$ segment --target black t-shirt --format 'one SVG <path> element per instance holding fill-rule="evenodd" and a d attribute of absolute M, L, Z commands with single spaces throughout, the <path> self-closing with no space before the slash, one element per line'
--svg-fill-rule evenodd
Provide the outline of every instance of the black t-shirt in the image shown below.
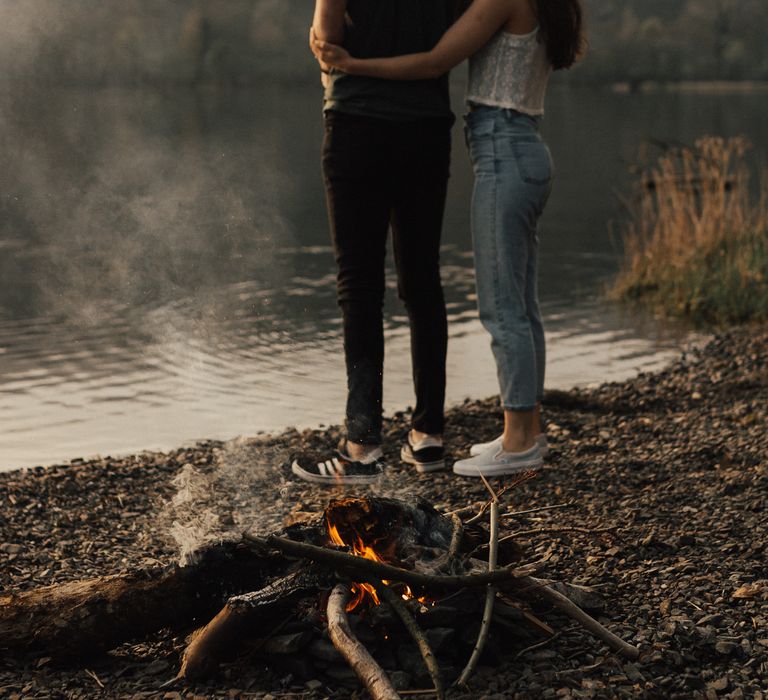
<path fill-rule="evenodd" d="M 456 0 L 348 0 L 343 46 L 356 58 L 377 58 L 429 51 L 435 46 L 454 20 Z M 448 75 L 436 79 L 407 81 L 391 81 L 344 74 L 333 70 L 325 94 L 324 109 L 359 115 L 396 120 L 409 120 L 425 118 L 452 118 L 450 105 Z"/>

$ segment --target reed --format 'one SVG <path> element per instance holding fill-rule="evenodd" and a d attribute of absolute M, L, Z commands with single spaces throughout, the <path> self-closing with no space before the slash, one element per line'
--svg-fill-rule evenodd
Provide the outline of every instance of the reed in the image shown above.
<path fill-rule="evenodd" d="M 706 137 L 697 141 L 694 146 L 669 148 L 649 167 L 643 169 L 636 185 L 637 191 L 628 206 L 629 216 L 624 233 L 624 262 L 610 293 L 614 298 L 651 305 L 667 315 L 687 317 L 698 323 L 721 325 L 768 318 L 768 178 L 764 175 L 758 188 L 751 186 L 752 174 L 745 155 L 750 146 L 745 139 Z"/>

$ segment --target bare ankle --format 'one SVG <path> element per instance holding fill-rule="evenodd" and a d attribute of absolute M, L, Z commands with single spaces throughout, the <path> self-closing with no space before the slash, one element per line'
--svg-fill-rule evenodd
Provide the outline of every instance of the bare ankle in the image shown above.
<path fill-rule="evenodd" d="M 378 449 L 378 445 L 363 444 L 347 441 L 346 446 L 347 454 L 354 460 L 362 460 L 375 450 Z"/>
<path fill-rule="evenodd" d="M 533 447 L 535 443 L 534 426 L 534 418 L 535 410 L 505 410 L 505 425 L 502 442 L 504 451 L 513 453 L 525 451 Z"/>
<path fill-rule="evenodd" d="M 410 432 L 410 435 L 412 442 L 418 442 L 423 440 L 427 438 L 431 438 L 442 442 L 443 437 L 442 434 L 431 434 L 422 432 L 412 428 Z"/>
<path fill-rule="evenodd" d="M 505 435 L 503 439 L 503 451 L 513 453 L 522 452 L 531 449 L 535 443 L 534 439 L 530 435 L 526 438 L 521 436 L 507 436 Z"/>

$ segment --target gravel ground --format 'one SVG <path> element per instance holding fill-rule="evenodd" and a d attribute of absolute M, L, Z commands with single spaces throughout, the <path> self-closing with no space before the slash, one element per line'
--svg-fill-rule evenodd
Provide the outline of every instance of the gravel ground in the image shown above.
<path fill-rule="evenodd" d="M 513 510 L 565 504 L 570 506 L 505 520 L 505 532 L 518 531 L 533 557 L 547 559 L 546 577 L 600 587 L 609 603 L 599 619 L 619 635 L 643 648 L 639 662 L 625 662 L 564 618 L 545 610 L 541 615 L 562 633 L 545 646 L 513 657 L 496 668 L 479 667 L 468 692 L 451 691 L 451 698 L 588 698 L 619 697 L 768 699 L 768 566 L 765 559 L 768 510 L 768 326 L 730 330 L 663 371 L 593 389 L 549 393 L 544 404 L 552 452 L 540 477 L 511 493 L 506 504 Z M 0 474 L 0 591 L 25 590 L 46 584 L 129 570 L 138 565 L 170 561 L 204 541 L 249 528 L 263 533 L 304 512 L 317 511 L 339 493 L 294 481 L 287 466 L 293 451 L 333 446 L 338 427 L 225 443 L 209 442 L 167 453 L 101 459 Z M 317 681 L 308 684 L 250 659 L 226 666 L 205 685 L 159 689 L 175 672 L 185 636 L 167 631 L 118 649 L 84 668 L 57 669 L 49 659 L 0 660 L 0 698 L 340 698 L 365 697 L 363 693 Z M 446 511 L 484 500 L 483 484 L 446 473 L 419 477 L 395 460 L 408 417 L 405 411 L 387 420 L 389 469 L 377 493 L 398 497 L 420 495 Z M 447 437 L 454 454 L 463 455 L 471 442 L 493 438 L 501 425 L 496 400 L 468 402 L 450 412 Z"/>

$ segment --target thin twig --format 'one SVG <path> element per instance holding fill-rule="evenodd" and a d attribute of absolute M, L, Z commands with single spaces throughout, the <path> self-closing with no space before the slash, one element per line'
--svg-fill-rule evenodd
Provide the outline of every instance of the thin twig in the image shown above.
<path fill-rule="evenodd" d="M 479 474 L 486 488 L 489 492 L 493 501 L 498 503 L 498 496 L 493 488 L 485 476 L 481 471 Z"/>
<path fill-rule="evenodd" d="M 567 503 L 538 507 L 525 510 L 510 512 L 502 514 L 501 517 L 506 518 L 517 517 L 556 509 L 560 509 L 575 506 L 574 500 Z"/>
<path fill-rule="evenodd" d="M 489 507 L 489 502 L 485 501 L 463 507 L 446 513 L 447 517 L 455 515 L 461 517 L 473 512 L 478 508 L 480 509 L 475 515 L 465 522 L 465 525 L 470 525 L 480 520 Z M 502 514 L 501 518 L 519 516 L 554 509 L 569 507 L 575 505 L 575 500 L 568 503 L 541 507 L 526 510 Z M 525 474 L 525 478 L 507 484 L 498 492 L 497 497 L 500 499 L 503 494 L 515 488 L 522 483 L 533 477 L 537 473 L 533 472 Z"/>
<path fill-rule="evenodd" d="M 541 629 L 551 636 L 555 634 L 554 629 L 529 610 L 523 610 L 522 613 L 526 620 L 527 620 L 537 627 Z"/>
<path fill-rule="evenodd" d="M 472 515 L 473 521 L 476 521 L 478 515 L 486 510 L 489 505 L 489 501 L 482 501 L 445 513 L 446 516 L 450 517 L 454 515 L 461 517 L 469 515 Z"/>
<path fill-rule="evenodd" d="M 436 658 L 423 632 L 419 627 L 405 606 L 401 598 L 389 587 L 381 581 L 371 581 L 381 598 L 391 607 L 400 618 L 408 632 L 416 643 L 432 680 L 437 695 L 440 700 L 445 698 L 444 688 L 440 671 Z"/>
<path fill-rule="evenodd" d="M 450 517 L 454 515 L 461 517 L 462 516 L 474 512 L 476 508 L 481 507 L 484 503 L 479 502 L 471 505 L 464 506 L 455 510 L 445 513 L 446 516 Z"/>
<path fill-rule="evenodd" d="M 515 578 L 525 575 L 526 571 L 510 566 L 483 573 L 460 575 L 428 575 L 378 562 L 361 557 L 272 535 L 263 539 L 245 533 L 243 539 L 260 547 L 268 546 L 273 547 L 287 554 L 311 560 L 328 566 L 337 571 L 343 571 L 369 578 L 373 577 L 385 580 L 405 583 L 411 586 L 449 590 L 467 587 L 475 587 L 508 582 Z"/>
<path fill-rule="evenodd" d="M 589 528 L 570 526 L 563 526 L 561 527 L 546 527 L 515 531 L 502 538 L 500 542 L 505 542 L 509 540 L 521 537 L 526 537 L 541 534 L 572 533 L 593 534 L 598 534 L 616 531 L 621 526 L 615 526 L 600 528 Z"/>
<path fill-rule="evenodd" d="M 536 644 L 527 647 L 516 653 L 513 659 L 516 660 L 525 654 L 531 651 L 547 646 L 562 635 L 562 632 L 557 632 L 545 640 Z"/>
<path fill-rule="evenodd" d="M 487 588 L 485 606 L 479 635 L 471 656 L 456 684 L 465 687 L 478 662 L 485 646 L 490 628 L 496 594 L 496 587 L 491 583 Z M 498 526 L 499 504 L 494 493 L 494 498 L 490 506 L 490 528 L 489 559 L 488 563 L 489 573 L 493 573 L 496 568 L 498 552 Z"/>
<path fill-rule="evenodd" d="M 593 664 L 573 669 L 567 669 L 556 672 L 556 676 L 559 678 L 567 675 L 587 673 L 598 669 L 604 666 L 611 664 L 611 662 L 616 663 L 615 659 L 603 659 Z"/>
<path fill-rule="evenodd" d="M 399 700 L 399 697 L 386 674 L 366 649 L 352 633 L 346 613 L 346 606 L 350 596 L 349 587 L 343 584 L 338 584 L 331 592 L 327 606 L 328 630 L 332 643 L 347 661 L 355 672 L 374 700 Z"/>
<path fill-rule="evenodd" d="M 103 683 L 96 674 L 96 673 L 88 669 L 85 669 L 85 673 L 91 677 L 98 684 L 100 688 L 104 689 L 106 687 Z"/>
<path fill-rule="evenodd" d="M 488 502 L 484 502 L 480 507 L 480 509 L 476 515 L 466 521 L 465 525 L 471 525 L 477 522 L 482 519 L 485 513 L 488 509 L 491 503 Z"/>

